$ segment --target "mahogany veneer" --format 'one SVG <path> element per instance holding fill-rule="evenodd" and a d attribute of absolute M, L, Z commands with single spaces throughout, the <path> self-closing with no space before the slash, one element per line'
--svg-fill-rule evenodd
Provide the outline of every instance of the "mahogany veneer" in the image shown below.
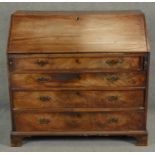
<path fill-rule="evenodd" d="M 149 52 L 149 48 L 144 15 L 141 11 L 103 12 L 44 12 L 22 11 L 18 11 L 12 14 L 10 32 L 8 44 L 8 63 L 10 90 L 10 97 L 12 117 L 12 123 L 11 142 L 12 146 L 20 146 L 24 137 L 35 136 L 53 136 L 86 135 L 90 136 L 97 135 L 101 136 L 112 135 L 123 135 L 135 137 L 137 141 L 136 145 L 147 145 L 147 131 L 146 127 L 147 111 Z"/>

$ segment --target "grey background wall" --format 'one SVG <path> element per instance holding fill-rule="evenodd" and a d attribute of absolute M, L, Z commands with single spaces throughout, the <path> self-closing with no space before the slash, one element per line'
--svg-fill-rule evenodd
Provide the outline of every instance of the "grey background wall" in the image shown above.
<path fill-rule="evenodd" d="M 147 27 L 149 33 L 149 37 L 151 49 L 151 60 L 150 75 L 149 104 L 149 108 L 155 108 L 155 105 L 153 101 L 155 100 L 155 94 L 154 96 L 155 88 L 155 51 L 155 3 L 0 3 L 0 108 L 7 107 L 9 106 L 8 89 L 7 75 L 6 58 L 6 51 L 8 34 L 10 18 L 10 14 L 16 10 L 41 10 L 62 11 L 80 11 L 84 10 L 85 11 L 90 10 L 88 11 L 99 10 L 142 10 L 145 14 L 146 15 Z"/>

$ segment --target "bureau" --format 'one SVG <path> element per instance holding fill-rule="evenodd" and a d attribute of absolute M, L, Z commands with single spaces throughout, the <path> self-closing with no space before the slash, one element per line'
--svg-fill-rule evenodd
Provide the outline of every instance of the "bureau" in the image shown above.
<path fill-rule="evenodd" d="M 147 131 L 146 127 L 147 113 L 148 79 L 149 57 L 149 47 L 144 14 L 139 11 L 98 12 L 49 12 L 17 11 L 11 15 L 11 22 L 7 53 L 8 57 L 9 86 L 12 121 L 11 146 L 20 146 L 24 137 L 37 136 L 91 136 L 95 135 L 102 136 L 117 136 L 122 135 L 136 138 L 136 145 L 147 145 Z"/>

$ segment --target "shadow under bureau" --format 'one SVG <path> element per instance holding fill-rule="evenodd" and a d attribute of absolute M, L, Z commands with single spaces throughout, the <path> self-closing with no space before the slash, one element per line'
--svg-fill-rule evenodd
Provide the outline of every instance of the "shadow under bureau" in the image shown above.
<path fill-rule="evenodd" d="M 136 145 L 147 145 L 147 131 L 146 127 L 147 111 L 148 78 L 149 56 L 149 48 L 144 17 L 143 13 L 139 11 L 113 12 L 32 12 L 18 11 L 12 14 L 9 39 L 8 44 L 8 61 L 10 98 L 12 118 L 12 123 L 11 142 L 12 146 L 20 146 L 24 137 L 37 136 L 60 136 L 83 135 L 88 136 L 99 135 L 97 136 L 123 135 L 135 137 L 137 141 Z"/>

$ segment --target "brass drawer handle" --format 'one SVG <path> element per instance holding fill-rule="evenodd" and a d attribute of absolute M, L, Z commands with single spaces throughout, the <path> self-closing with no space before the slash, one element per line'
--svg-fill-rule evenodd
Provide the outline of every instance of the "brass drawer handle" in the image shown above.
<path fill-rule="evenodd" d="M 108 80 L 112 82 L 114 82 L 120 79 L 119 78 L 117 75 L 108 75 L 107 77 L 107 81 Z"/>
<path fill-rule="evenodd" d="M 41 67 L 43 67 L 48 64 L 48 62 L 44 60 L 37 60 L 36 63 L 38 65 Z"/>
<path fill-rule="evenodd" d="M 120 64 L 124 61 L 120 59 L 113 59 L 111 60 L 107 60 L 106 63 L 111 66 L 115 65 Z"/>
<path fill-rule="evenodd" d="M 47 96 L 41 96 L 40 95 L 39 100 L 43 102 L 47 102 L 51 100 L 51 97 Z"/>
<path fill-rule="evenodd" d="M 39 118 L 38 121 L 39 124 L 44 125 L 45 123 L 45 125 L 50 123 L 50 120 L 46 118 Z"/>
<path fill-rule="evenodd" d="M 107 100 L 111 102 L 117 101 L 118 100 L 118 96 L 107 96 Z"/>
<path fill-rule="evenodd" d="M 47 77 L 38 77 L 37 80 L 39 82 L 48 82 L 50 79 Z"/>

